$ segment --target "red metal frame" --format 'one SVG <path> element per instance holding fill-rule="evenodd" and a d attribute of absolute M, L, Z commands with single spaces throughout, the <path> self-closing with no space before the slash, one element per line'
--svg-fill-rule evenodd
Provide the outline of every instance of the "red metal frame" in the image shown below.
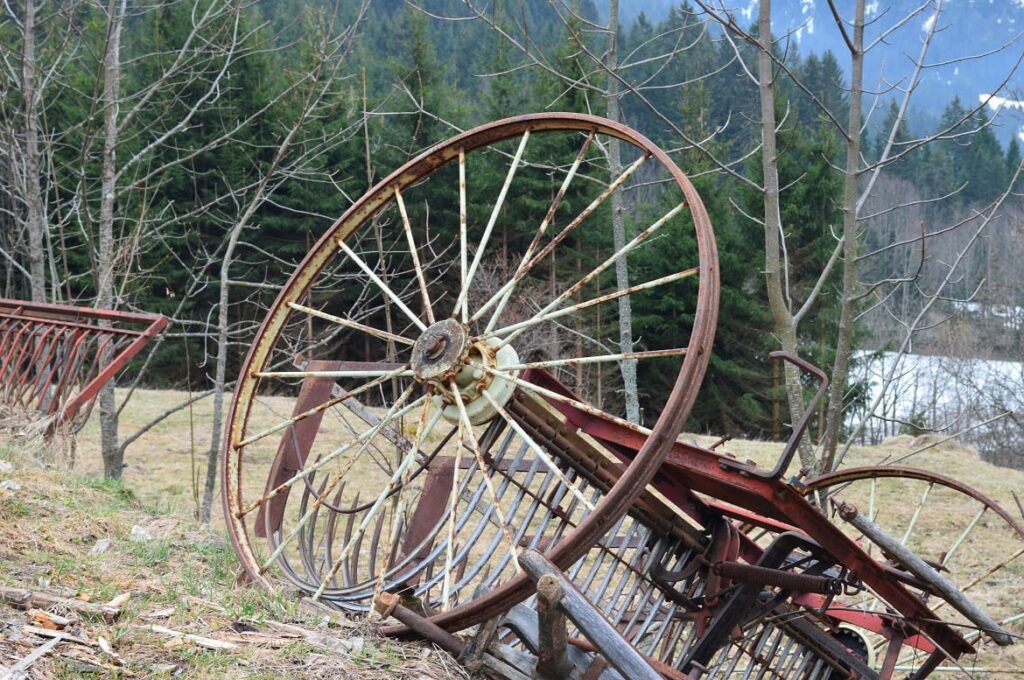
<path fill-rule="evenodd" d="M 674 442 L 651 484 L 682 510 L 705 526 L 710 515 L 723 512 L 722 502 L 730 505 L 748 521 L 760 516 L 763 524 L 792 526 L 819 544 L 839 562 L 849 568 L 880 597 L 894 607 L 910 626 L 917 629 L 933 643 L 954 658 L 974 652 L 974 647 L 955 630 L 941 621 L 924 602 L 894 578 L 886 567 L 878 563 L 820 512 L 795 488 L 782 480 L 749 473 L 743 466 L 735 466 L 735 460 L 692 444 Z M 551 399 L 548 403 L 564 415 L 571 426 L 598 440 L 628 465 L 648 437 L 645 433 L 613 419 L 582 411 L 564 402 Z M 564 386 L 543 370 L 530 370 L 525 379 L 552 391 L 571 396 Z M 742 542 L 739 555 L 747 562 L 755 564 L 763 550 L 748 539 Z M 914 642 L 922 649 L 932 645 L 923 640 L 907 640 L 907 644 Z M 714 507 L 696 494 L 712 496 L 716 501 Z M 837 610 L 835 618 L 845 620 L 849 618 L 846 611 Z M 883 623 L 879 618 L 878 625 L 864 626 L 882 633 Z"/>
<path fill-rule="evenodd" d="M 53 417 L 55 425 L 69 422 L 82 412 L 88 413 L 100 389 L 132 360 L 147 343 L 167 326 L 168 320 L 160 315 L 4 299 L 0 299 L 0 379 L 3 400 L 12 405 Z"/>

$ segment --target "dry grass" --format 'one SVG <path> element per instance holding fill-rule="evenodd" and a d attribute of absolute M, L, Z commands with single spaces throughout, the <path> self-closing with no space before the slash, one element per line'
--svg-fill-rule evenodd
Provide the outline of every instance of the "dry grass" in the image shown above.
<path fill-rule="evenodd" d="M 0 505 L 0 513 L 25 513 L 15 523 L 0 517 L 0 559 L 16 566 L 3 580 L 45 579 L 60 586 L 112 595 L 125 588 L 142 593 L 132 606 L 137 614 L 166 602 L 176 607 L 171 626 L 218 632 L 231 622 L 218 611 L 180 605 L 181 594 L 211 601 L 236 616 L 298 616 L 291 601 L 231 587 L 237 563 L 223 539 L 219 515 L 214 520 L 214 529 L 200 529 L 191 519 L 196 506 L 192 479 L 202 480 L 210 440 L 211 402 L 208 398 L 162 422 L 128 449 L 123 486 L 96 482 L 102 473 L 95 420 L 80 433 L 76 476 L 33 472 L 23 466 L 26 509 L 11 511 L 11 504 Z M 254 650 L 233 654 L 164 648 L 162 640 L 137 639 L 135 634 L 114 629 L 110 633 L 125 644 L 124 656 L 141 669 L 167 663 L 184 664 L 198 675 L 330 677 L 353 662 L 300 645 L 295 649 Z M 903 463 L 949 475 L 983 491 L 1019 517 L 1011 492 L 1024 493 L 1024 473 L 986 465 L 975 453 L 952 442 L 929 448 Z M 397 663 L 409 677 L 450 672 L 444 669 L 416 670 L 419 651 L 377 640 L 359 672 L 397 678 Z M 1019 561 L 997 581 L 980 584 L 973 593 L 1001 615 L 1024 612 L 1024 576 Z M 122 417 L 122 432 L 131 432 L 186 396 L 179 391 L 145 390 L 136 395 Z M 844 466 L 874 465 L 929 445 L 929 438 L 898 437 L 879 447 L 853 448 Z M 954 501 L 929 507 L 932 526 L 921 531 L 944 539 L 935 545 L 948 547 L 948 537 L 969 521 L 969 510 Z M 736 440 L 723 447 L 736 456 L 770 466 L 782 450 L 781 444 Z M 919 492 L 896 484 L 879 496 L 879 503 L 891 508 L 891 522 L 905 523 Z M 1018 644 L 1007 652 L 987 646 L 978 663 L 985 668 L 1024 669 L 1024 645 Z M 122 542 L 133 524 L 170 518 L 161 538 L 143 547 Z M 978 564 L 989 563 L 1012 548 L 1004 537 L 989 544 L 970 545 L 970 554 Z M 108 556 L 88 557 L 88 546 L 100 536 L 114 536 L 124 550 L 112 549 Z M 693 436 L 700 444 L 709 445 L 714 437 Z M 1002 677 L 1002 673 L 984 673 L 977 677 Z M 1019 622 L 1013 632 L 1024 633 Z"/>
<path fill-rule="evenodd" d="M 30 450 L 8 443 L 0 447 L 0 459 L 15 465 L 1 476 L 16 483 L 18 488 L 0 492 L 0 585 L 34 589 L 102 603 L 128 592 L 132 595 L 115 623 L 83 617 L 80 630 L 91 640 L 107 639 L 122 664 L 93 647 L 62 643 L 31 667 L 30 678 L 68 678 L 99 673 L 99 677 L 279 678 L 349 678 L 355 680 L 442 678 L 464 677 L 452 659 L 423 645 L 394 642 L 380 637 L 364 623 L 303 609 L 288 593 L 276 595 L 236 585 L 237 561 L 221 530 L 199 527 L 187 513 L 168 511 L 160 496 L 161 487 L 152 485 L 140 496 L 129 485 L 53 470 L 43 470 L 28 460 Z M 25 633 L 26 612 L 0 604 L 0 674 L 32 651 L 41 640 Z M 236 644 L 234 649 L 217 651 L 151 631 L 153 625 Z M 331 648 L 295 634 L 281 634 L 274 623 L 292 624 L 331 638 Z M 150 535 L 150 540 L 133 541 L 131 535 L 139 527 Z M 108 550 L 92 554 L 100 540 L 110 540 Z M 96 452 L 83 446 L 86 459 Z"/>

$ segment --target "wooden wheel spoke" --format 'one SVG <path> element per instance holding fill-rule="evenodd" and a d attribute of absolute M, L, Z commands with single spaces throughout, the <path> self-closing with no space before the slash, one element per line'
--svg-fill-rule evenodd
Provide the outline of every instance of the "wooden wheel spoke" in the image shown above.
<path fill-rule="evenodd" d="M 413 409 L 429 397 L 423 396 L 407 405 L 401 406 L 411 394 L 414 387 L 409 386 L 379 422 L 360 435 L 357 439 L 330 452 L 319 459 L 259 498 L 238 513 L 238 517 L 242 517 L 257 509 L 272 498 L 285 491 L 349 451 L 358 446 L 360 452 L 369 446 L 369 442 L 391 422 Z M 354 455 L 351 460 L 355 459 Z"/>
<path fill-rule="evenodd" d="M 388 379 L 402 377 L 411 377 L 415 373 L 410 369 L 404 368 L 397 370 L 392 369 L 358 370 L 308 370 L 286 371 L 264 371 L 252 373 L 253 377 L 266 378 L 279 378 L 283 379 L 296 378 L 379 378 L 383 377 Z"/>
<path fill-rule="evenodd" d="M 478 320 L 497 300 L 497 305 L 484 331 L 489 332 L 497 322 L 505 306 L 512 295 L 516 284 L 532 267 L 527 268 L 540 241 L 554 217 L 594 138 L 595 134 L 591 132 L 585 140 L 547 212 L 531 242 L 522 257 L 512 277 L 503 287 L 500 291 L 475 312 L 471 320 Z M 579 218 L 573 222 L 583 222 Z"/>
<path fill-rule="evenodd" d="M 617 362 L 625 360 L 640 360 L 654 358 L 677 356 L 684 356 L 687 351 L 686 347 L 672 349 L 640 351 L 625 353 L 602 355 L 598 355 L 539 361 L 503 366 L 503 370 L 522 370 L 542 368 L 550 368 L 571 365 L 611 362 Z"/>
<path fill-rule="evenodd" d="M 455 308 L 464 323 L 469 322 L 468 307 L 468 297 L 461 294 L 468 289 L 468 237 L 467 233 L 468 225 L 466 165 L 465 149 L 460 148 L 458 154 L 459 221 L 460 267 L 460 296 L 456 302 Z"/>
<path fill-rule="evenodd" d="M 608 268 L 637 248 L 684 209 L 687 204 L 681 203 L 638 234 L 621 249 L 616 252 L 550 302 L 531 320 L 517 324 L 518 328 L 505 338 L 504 343 L 509 343 L 529 326 L 570 312 L 559 310 L 554 317 L 547 316 L 576 294 Z M 637 292 L 638 286 L 633 286 L 605 296 L 600 296 L 590 301 L 588 306 L 619 298 Z M 667 283 L 671 277 L 683 278 L 700 272 L 698 267 L 651 281 L 645 284 L 648 288 Z M 491 333 L 497 335 L 508 332 L 507 327 Z M 581 309 L 578 304 L 564 309 Z"/>
<path fill-rule="evenodd" d="M 445 549 L 445 564 L 442 587 L 442 611 L 450 610 L 451 590 L 451 579 L 454 566 L 457 509 L 460 489 L 459 471 L 461 467 L 461 458 L 463 449 L 465 445 L 465 430 L 461 418 L 458 424 L 458 432 L 456 452 L 452 475 L 452 484 L 449 499 L 447 530 L 447 539 Z"/>
<path fill-rule="evenodd" d="M 562 470 L 552 458 L 486 390 L 483 395 L 497 412 L 545 465 L 560 481 L 563 485 L 567 487 L 588 510 L 593 510 L 595 506 L 586 497 L 579 488 L 579 484 L 570 481 Z"/>
<path fill-rule="evenodd" d="M 412 227 L 401 192 L 396 186 L 394 193 L 409 248 L 421 294 L 424 310 L 431 325 L 435 322 L 435 318 L 424 272 L 419 259 L 418 251 L 413 234 Z"/>
<path fill-rule="evenodd" d="M 234 448 L 241 448 L 289 427 L 305 419 L 322 412 L 347 400 L 352 399 L 371 390 L 404 373 L 408 370 L 403 367 L 368 382 L 358 388 L 348 391 L 341 395 L 335 396 L 320 404 L 304 412 L 284 420 L 269 428 L 260 431 L 239 442 Z"/>
<path fill-rule="evenodd" d="M 489 309 L 503 299 L 507 301 L 515 285 L 542 261 L 578 227 L 641 166 L 647 157 L 643 156 L 625 170 L 622 174 L 600 193 L 595 199 L 536 255 L 520 263 L 511 279 L 477 311 L 473 318 L 477 319 Z M 487 326 L 489 327 L 496 323 L 495 318 L 501 314 L 496 312 Z"/>
<path fill-rule="evenodd" d="M 510 559 L 517 574 L 521 571 L 517 559 L 515 542 L 507 521 L 506 516 L 501 507 L 498 495 L 482 452 L 479 441 L 474 431 L 457 384 L 454 380 L 449 383 L 450 388 L 455 396 L 455 403 L 458 409 L 461 423 L 469 437 L 479 470 L 484 479 L 492 504 L 497 515 L 497 520 L 508 546 Z"/>
<path fill-rule="evenodd" d="M 531 318 L 481 335 L 478 339 L 506 335 L 510 335 L 503 341 L 507 344 L 523 331 L 539 324 L 584 310 L 605 303 L 697 275 L 699 272 L 698 268 L 692 268 L 630 287 L 565 307 L 558 308 L 553 311 L 543 311 Z M 568 298 L 564 295 L 557 302 L 561 302 Z M 544 310 L 551 309 L 554 305 L 549 304 Z"/>
<path fill-rule="evenodd" d="M 652 430 L 607 413 L 600 410 L 587 403 L 566 396 L 522 379 L 508 372 L 501 370 L 470 360 L 467 364 L 474 367 L 513 383 L 522 388 L 549 399 L 570 405 L 582 411 L 611 421 L 629 428 L 634 431 L 647 435 L 652 434 Z"/>
<path fill-rule="evenodd" d="M 401 479 L 397 493 L 392 495 L 393 502 L 392 507 L 393 519 L 384 555 L 385 559 L 378 573 L 371 610 L 375 601 L 383 590 L 387 570 L 391 565 L 391 556 L 402 530 L 408 499 L 402 492 L 410 482 L 411 472 L 411 466 L 401 473 Z M 425 403 L 417 424 L 416 436 L 411 449 L 414 454 L 418 452 L 425 440 L 429 437 L 437 423 L 441 418 L 441 409 L 436 409 L 433 418 L 427 423 L 427 417 L 432 403 L 429 398 Z"/>
<path fill-rule="evenodd" d="M 317 590 L 313 596 L 313 600 L 318 600 L 328 585 L 334 578 L 341 566 L 350 556 L 354 547 L 359 543 L 370 525 L 395 489 L 399 489 L 407 473 L 416 459 L 416 455 L 419 451 L 419 445 L 425 435 L 422 431 L 417 435 L 416 443 L 408 448 L 403 454 L 402 460 L 393 472 L 383 491 L 379 494 L 371 507 L 365 512 L 357 530 L 354 535 L 347 540 L 329 572 L 322 580 Z M 431 405 L 431 399 L 424 398 L 420 419 L 422 425 Z"/>

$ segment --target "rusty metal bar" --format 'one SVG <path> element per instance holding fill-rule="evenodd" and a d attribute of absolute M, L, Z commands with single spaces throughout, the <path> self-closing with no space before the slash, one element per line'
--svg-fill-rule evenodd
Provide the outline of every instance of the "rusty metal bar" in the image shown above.
<path fill-rule="evenodd" d="M 807 593 L 816 593 L 826 595 L 835 595 L 842 591 L 843 583 L 840 579 L 785 571 L 777 569 L 731 561 L 723 561 L 713 565 L 713 571 L 733 581 L 761 585 L 769 585 L 788 590 Z"/>
<path fill-rule="evenodd" d="M 401 605 L 399 596 L 388 592 L 382 592 L 377 598 L 375 605 L 376 610 L 384 620 L 391 616 L 406 625 L 412 631 L 421 637 L 434 643 L 457 659 L 462 655 L 466 644 L 459 638 L 433 623 L 428 619 Z"/>
<path fill-rule="evenodd" d="M 652 485 L 684 512 L 691 513 L 701 524 L 706 524 L 699 502 L 694 502 L 693 490 L 752 512 L 796 526 L 822 546 L 836 560 L 855 571 L 863 582 L 901 613 L 914 626 L 953 656 L 971 653 L 975 650 L 958 632 L 940 620 L 928 606 L 909 592 L 876 561 L 872 559 L 823 514 L 815 508 L 792 486 L 766 475 L 753 475 L 726 462 L 731 459 L 695 445 L 677 441 L 672 443 L 663 463 L 652 481 Z M 596 439 L 620 456 L 624 463 L 631 461 L 638 450 L 648 442 L 648 435 L 608 416 L 600 417 L 597 412 L 583 411 L 568 402 L 551 399 L 548 403 L 567 418 L 569 424 Z M 545 386 L 551 391 L 566 389 L 544 371 L 536 370 L 523 375 L 529 380 Z M 743 560 L 755 561 L 760 550 L 756 545 L 747 544 L 743 546 Z"/>

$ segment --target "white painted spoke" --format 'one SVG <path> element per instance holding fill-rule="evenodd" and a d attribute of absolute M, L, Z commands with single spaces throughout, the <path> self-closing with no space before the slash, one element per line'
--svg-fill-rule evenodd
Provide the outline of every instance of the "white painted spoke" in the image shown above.
<path fill-rule="evenodd" d="M 315 499 L 312 505 L 299 520 L 296 525 L 274 550 L 261 566 L 260 573 L 265 573 L 281 555 L 291 542 L 306 526 L 312 518 L 318 514 L 318 510 L 325 500 L 337 487 L 343 479 L 343 475 L 338 475 L 331 478 L 329 485 L 325 486 Z"/>
<path fill-rule="evenodd" d="M 552 221 L 594 138 L 596 133 L 590 132 L 565 177 L 561 186 L 540 225 L 537 232 L 522 257 L 512 277 L 503 288 L 504 292 L 501 297 L 484 331 L 489 332 L 497 322 L 513 292 L 516 282 L 521 279 L 527 270 L 526 265 L 531 259 L 541 239 Z M 474 321 L 480 318 L 498 296 L 497 294 L 472 316 Z"/>
<path fill-rule="evenodd" d="M 503 342 L 507 345 L 524 330 L 541 323 L 561 317 L 632 294 L 675 282 L 699 274 L 699 268 L 693 268 L 620 290 L 562 308 L 557 308 L 553 311 L 547 311 L 564 301 L 568 296 L 562 295 L 552 304 L 547 305 L 541 313 L 535 315 L 529 319 L 483 334 L 477 339 L 510 334 Z"/>
<path fill-rule="evenodd" d="M 935 483 L 931 481 L 927 486 L 915 508 L 914 512 L 911 519 L 908 523 L 901 539 L 900 543 L 905 545 L 913 531 L 920 516 L 923 507 Z"/>
<path fill-rule="evenodd" d="M 415 373 L 410 369 L 404 368 L 399 371 L 391 370 L 327 370 L 297 371 L 280 371 L 258 372 L 253 373 L 253 377 L 266 378 L 304 378 L 308 377 L 329 378 L 369 378 L 386 377 L 390 378 L 405 377 L 411 377 Z"/>
<path fill-rule="evenodd" d="M 453 379 L 449 384 L 450 389 L 455 397 L 455 402 L 459 412 L 460 420 L 469 436 L 480 473 L 483 477 L 490 496 L 494 510 L 497 514 L 496 519 L 500 527 L 508 546 L 511 562 L 517 575 L 521 572 L 517 559 L 514 540 L 504 513 L 501 508 L 497 492 L 480 448 L 479 441 L 474 431 L 457 385 Z"/>
<path fill-rule="evenodd" d="M 474 361 L 467 361 L 467 364 L 513 383 L 525 389 L 550 399 L 571 405 L 582 411 L 602 419 L 606 419 L 640 433 L 648 436 L 652 434 L 652 430 L 604 412 L 586 403 L 547 389 L 524 380 L 504 371 L 500 371 Z"/>
<path fill-rule="evenodd" d="M 435 319 L 424 273 L 419 259 L 418 252 L 404 200 L 396 185 L 394 192 L 414 266 L 421 293 L 424 309 L 430 324 L 434 323 Z"/>
<path fill-rule="evenodd" d="M 407 509 L 408 497 L 402 493 L 412 478 L 408 469 L 402 476 L 401 484 L 397 493 L 393 495 L 393 520 L 381 567 L 378 573 L 371 608 L 374 612 L 374 604 L 383 590 L 387 570 L 390 565 L 389 560 L 395 545 L 403 528 L 403 518 Z M 416 437 L 413 444 L 413 451 L 418 451 L 421 445 L 427 438 L 442 416 L 441 408 L 435 410 L 433 418 L 427 423 L 426 418 L 433 400 L 429 399 L 424 402 L 424 406 L 417 424 Z"/>
<path fill-rule="evenodd" d="M 375 328 L 350 320 L 304 306 L 297 303 L 288 303 L 289 307 L 295 310 L 300 311 L 325 320 L 372 335 L 384 340 L 389 340 L 403 344 L 409 345 L 413 345 L 415 341 L 406 337 Z"/>
<path fill-rule="evenodd" d="M 380 290 L 392 300 L 420 330 L 426 330 L 427 326 L 414 314 L 395 292 L 376 275 L 363 259 L 358 256 L 343 240 L 339 239 L 337 242 L 339 249 L 346 253 Z"/>
<path fill-rule="evenodd" d="M 407 370 L 403 367 L 388 374 L 375 379 L 354 390 L 348 391 L 341 395 L 334 397 L 311 409 L 279 423 L 272 427 L 254 434 L 238 443 L 234 448 L 241 448 L 282 430 L 304 419 L 323 411 L 348 399 L 353 398 L 370 390 L 396 377 Z"/>
<path fill-rule="evenodd" d="M 942 558 L 941 564 L 944 566 L 949 563 L 954 555 L 980 521 L 988 508 L 988 505 L 983 505 L 978 513 L 974 516 L 972 520 L 945 554 Z"/>
<path fill-rule="evenodd" d="M 989 579 L 991 575 L 1003 568 L 1023 555 L 1024 555 L 1024 547 L 1013 553 L 1013 554 L 996 564 L 981 573 L 960 589 L 961 592 L 966 593 L 980 583 Z M 947 600 L 941 600 L 935 604 L 932 610 L 937 613 L 940 609 L 949 604 Z"/>
<path fill-rule="evenodd" d="M 519 424 L 485 389 L 482 393 L 495 409 L 506 421 L 512 428 L 528 445 L 551 472 L 557 476 L 561 483 L 569 489 L 584 505 L 589 510 L 593 510 L 594 506 L 579 488 L 578 482 L 574 483 L 569 480 L 563 471 L 547 453 Z"/>
<path fill-rule="evenodd" d="M 654 350 L 615 354 L 577 357 L 553 360 L 539 361 L 520 364 L 503 366 L 504 370 L 524 370 L 538 368 L 546 368 L 562 366 L 608 362 L 615 362 L 633 359 L 641 360 L 653 358 L 686 355 L 687 348 L 675 348 L 677 349 Z"/>
<path fill-rule="evenodd" d="M 460 291 L 468 290 L 467 280 L 468 262 L 467 207 L 467 195 L 465 153 L 464 149 L 459 149 L 459 215 L 460 237 Z M 456 312 L 461 311 L 461 316 L 463 323 L 468 323 L 468 297 L 460 297 L 456 303 Z"/>
<path fill-rule="evenodd" d="M 447 541 L 445 555 L 445 567 L 443 575 L 442 594 L 442 611 L 450 610 L 451 586 L 451 577 L 454 566 L 455 536 L 457 510 L 459 495 L 459 471 L 461 467 L 461 457 L 465 441 L 465 431 L 461 419 L 458 424 L 458 435 L 453 474 L 453 478 L 449 501 L 449 509 L 447 531 Z"/>
<path fill-rule="evenodd" d="M 335 475 L 329 477 L 330 482 L 316 498 L 313 505 L 267 559 L 261 567 L 261 573 L 267 570 L 286 548 L 289 543 L 296 537 L 316 514 L 318 509 L 344 479 L 357 459 L 368 449 L 373 437 L 368 437 L 361 442 L 358 450 L 349 459 L 344 468 Z M 329 582 L 337 572 L 335 567 L 323 583 Z M 423 397 L 411 404 L 410 408 L 429 399 Z M 412 393 L 411 387 L 402 394 L 402 400 Z M 392 420 L 385 417 L 376 429 L 381 429 L 384 423 Z M 323 589 L 323 584 L 314 599 L 318 599 Z M 270 498 L 276 493 L 269 494 L 264 498 Z M 308 475 L 309 467 L 302 472 Z M 342 561 L 338 560 L 334 565 L 340 565 Z M 300 475 L 296 475 L 290 481 L 297 479 Z"/>
<path fill-rule="evenodd" d="M 683 210 L 687 204 L 681 203 L 656 221 L 649 227 L 642 231 L 621 249 L 550 302 L 532 319 L 518 324 L 519 328 L 502 341 L 507 345 L 526 328 L 525 324 L 532 325 L 548 319 L 545 315 L 562 305 L 565 301 L 571 299 L 581 289 L 605 270 L 644 242 Z M 587 306 L 597 304 L 633 293 L 643 288 L 634 286 L 629 288 L 596 298 L 588 302 Z M 698 272 L 698 267 L 640 285 L 652 287 L 666 282 L 674 277 L 679 278 Z M 492 333 L 501 334 L 507 331 L 508 327 Z M 579 309 L 582 305 L 576 305 L 565 309 Z M 554 316 L 567 313 L 563 310 Z"/>
<path fill-rule="evenodd" d="M 469 290 L 476 272 L 482 259 L 494 227 L 504 203 L 510 186 L 518 169 L 530 135 L 528 128 L 523 135 L 498 196 L 478 245 L 470 268 L 463 282 L 463 286 L 456 302 L 456 309 L 462 309 L 464 314 L 468 314 L 468 300 Z"/>
<path fill-rule="evenodd" d="M 393 472 L 390 479 L 369 509 L 365 512 L 357 530 L 349 539 L 335 559 L 330 571 L 321 582 L 313 597 L 317 601 L 322 595 L 327 586 L 334 578 L 341 566 L 351 555 L 353 549 L 361 540 L 370 524 L 376 517 L 388 498 L 394 490 L 404 483 L 405 476 L 415 460 L 419 449 L 419 444 L 425 435 L 422 431 L 417 434 L 416 443 L 408 447 L 402 459 Z M 431 399 L 424 400 L 424 408 L 419 422 L 423 422 L 431 404 Z M 437 423 L 436 417 L 431 424 L 431 428 Z"/>
<path fill-rule="evenodd" d="M 604 190 L 575 218 L 536 255 L 526 262 L 521 262 L 514 276 L 495 293 L 474 315 L 474 319 L 480 318 L 486 311 L 510 294 L 516 283 L 524 277 L 606 200 L 614 191 L 618 189 L 648 157 L 643 156 L 630 166 L 611 184 Z"/>

